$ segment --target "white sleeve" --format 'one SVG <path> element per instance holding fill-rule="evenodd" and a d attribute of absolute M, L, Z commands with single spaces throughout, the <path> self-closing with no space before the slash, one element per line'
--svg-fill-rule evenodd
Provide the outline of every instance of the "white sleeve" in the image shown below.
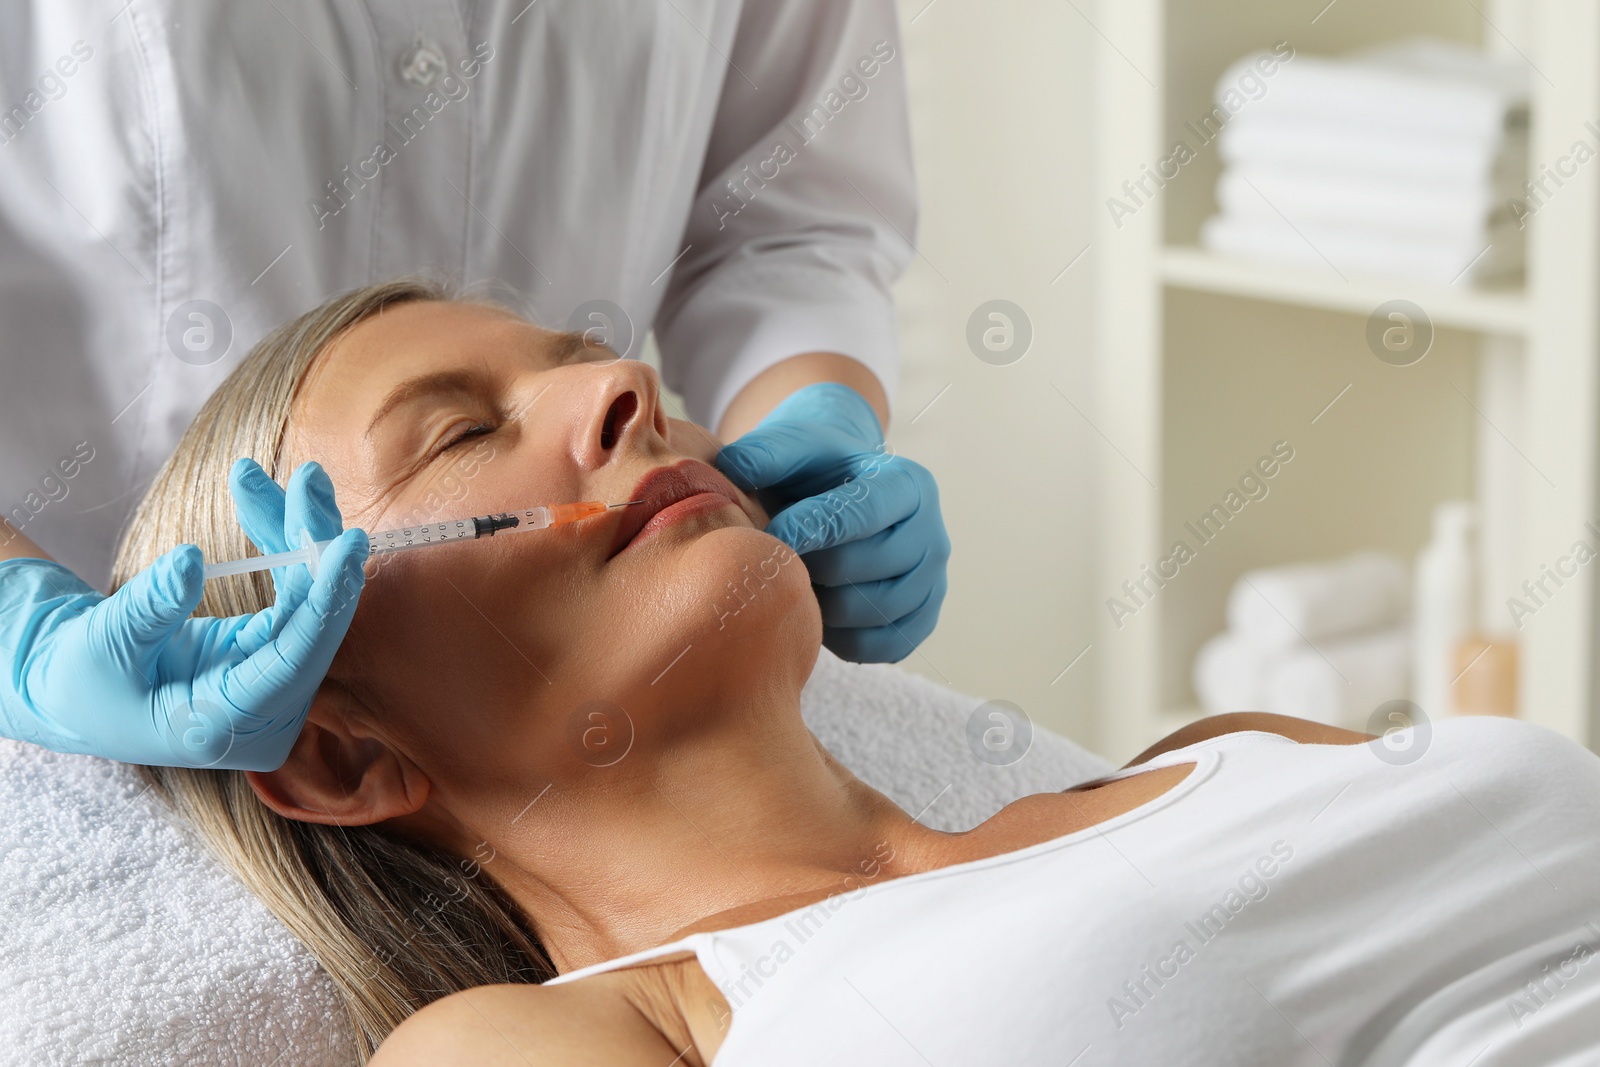
<path fill-rule="evenodd" d="M 740 390 L 767 367 L 800 353 L 829 350 L 855 358 L 875 372 L 892 404 L 898 382 L 898 334 L 890 286 L 914 256 L 917 209 L 901 45 L 893 0 L 750 0 L 742 11 L 684 240 L 689 249 L 677 266 L 655 326 L 667 385 L 684 396 L 691 419 L 713 428 Z"/>

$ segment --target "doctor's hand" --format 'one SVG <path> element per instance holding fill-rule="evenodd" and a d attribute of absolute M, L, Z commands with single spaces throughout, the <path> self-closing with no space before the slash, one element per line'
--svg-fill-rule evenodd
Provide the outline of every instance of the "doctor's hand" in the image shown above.
<path fill-rule="evenodd" d="M 240 524 L 263 554 L 289 549 L 305 528 L 318 540 L 330 538 L 314 581 L 303 563 L 273 570 L 276 603 L 259 613 L 228 618 L 188 618 L 202 597 L 203 555 L 193 544 L 170 550 L 107 598 L 52 560 L 16 559 L 0 564 L 0 654 L 14 657 L 0 672 L 0 732 L 62 752 L 88 753 L 132 763 L 267 771 L 280 768 L 296 740 L 312 701 L 355 612 L 369 541 L 360 529 L 343 531 L 330 480 L 317 463 L 302 464 L 284 491 L 252 460 L 240 460 L 229 475 Z"/>
<path fill-rule="evenodd" d="M 898 662 L 933 631 L 947 587 L 946 566 L 951 546 L 942 519 L 935 480 L 923 466 L 886 451 L 880 424 L 872 407 L 856 390 L 836 382 L 807 385 L 785 399 L 754 428 L 720 450 L 715 465 L 746 492 L 757 492 L 774 515 L 766 530 L 801 554 L 816 588 L 824 625 L 823 644 L 842 658 L 858 662 Z"/>

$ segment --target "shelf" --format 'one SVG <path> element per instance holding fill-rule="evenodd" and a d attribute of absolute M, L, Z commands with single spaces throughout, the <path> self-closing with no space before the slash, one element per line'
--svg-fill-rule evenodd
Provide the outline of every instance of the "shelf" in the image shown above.
<path fill-rule="evenodd" d="M 1197 247 L 1165 247 L 1160 254 L 1160 278 L 1169 286 L 1281 303 L 1368 315 L 1378 306 L 1397 297 L 1411 300 L 1424 309 L 1435 326 L 1517 337 L 1525 335 L 1529 324 L 1528 300 L 1521 290 L 1486 290 L 1367 280 L 1340 281 L 1327 275 L 1293 268 L 1259 264 L 1218 256 Z"/>
<path fill-rule="evenodd" d="M 1137 626 L 1101 612 L 1096 647 L 1097 749 L 1122 760 L 1199 715 L 1179 678 L 1192 667 L 1192 637 L 1216 621 L 1216 600 L 1231 573 L 1295 553 L 1262 548 L 1281 529 L 1301 549 L 1311 533 L 1324 550 L 1342 546 L 1345 529 L 1425 532 L 1426 485 L 1477 498 L 1494 514 L 1494 585 L 1509 589 L 1541 567 L 1596 512 L 1600 471 L 1600 202 L 1595 171 L 1582 170 L 1528 220 L 1525 287 L 1412 284 L 1236 260 L 1208 253 L 1189 237 L 1215 209 L 1214 181 L 1222 159 L 1202 152 L 1187 182 L 1168 182 L 1132 216 L 1100 213 L 1095 230 L 1096 419 L 1116 429 L 1116 447 L 1100 450 L 1096 569 L 1107 592 L 1163 556 L 1175 501 L 1225 486 L 1245 448 L 1279 424 L 1278 409 L 1317 373 L 1331 383 L 1342 356 L 1363 362 L 1359 372 L 1396 388 L 1372 392 L 1369 416 L 1317 424 L 1322 458 L 1298 503 L 1213 551 L 1209 577 L 1141 605 Z M 1106 0 L 1096 6 L 1096 31 L 1117 48 L 1096 50 L 1095 182 L 1099 198 L 1123 197 L 1182 128 L 1213 107 L 1218 76 L 1241 56 L 1281 38 L 1307 54 L 1333 55 L 1418 34 L 1460 41 L 1530 67 L 1530 160 L 1562 158 L 1600 98 L 1600 7 L 1543 0 L 1486 0 L 1480 5 L 1343 0 L 1312 25 L 1292 5 L 1164 0 Z M 1588 586 L 1543 608 L 1538 623 L 1520 631 L 1518 706 L 1529 721 L 1600 750 L 1600 703 L 1592 662 L 1600 628 L 1600 602 Z M 1402 379 L 1366 364 L 1351 327 L 1365 327 L 1379 306 L 1396 299 L 1416 302 L 1450 339 L 1452 376 L 1477 375 L 1475 412 L 1461 412 L 1441 360 Z M 1345 321 L 1292 315 L 1264 337 L 1239 335 L 1250 327 L 1225 300 L 1190 299 L 1189 292 L 1256 301 L 1259 311 L 1282 308 L 1332 311 Z M 1366 488 L 1360 473 L 1372 470 L 1371 499 L 1394 516 L 1350 515 L 1340 507 Z M 1290 363 L 1274 350 L 1299 337 L 1306 359 Z M 1427 448 L 1404 452 L 1407 432 Z M 1443 390 L 1425 388 L 1431 373 Z"/>

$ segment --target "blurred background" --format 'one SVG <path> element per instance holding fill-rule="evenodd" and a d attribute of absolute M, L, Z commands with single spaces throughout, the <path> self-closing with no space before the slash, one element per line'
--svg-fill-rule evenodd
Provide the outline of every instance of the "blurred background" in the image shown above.
<path fill-rule="evenodd" d="M 1187 721 L 1218 710 L 1274 710 L 1377 733 L 1450 714 L 1517 714 L 1594 745 L 1595 476 L 1597 209 L 1593 159 L 1600 147 L 1600 16 L 1590 4 L 1472 0 L 1000 0 L 908 0 L 900 6 L 922 205 L 917 257 L 898 287 L 904 358 L 889 444 L 935 471 L 954 548 L 948 597 L 936 634 L 902 666 L 986 700 L 1000 700 L 1120 762 Z"/>

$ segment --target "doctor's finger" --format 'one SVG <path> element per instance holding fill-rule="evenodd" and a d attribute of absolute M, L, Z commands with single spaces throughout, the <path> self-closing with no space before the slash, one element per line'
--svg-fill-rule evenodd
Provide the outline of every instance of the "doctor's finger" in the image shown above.
<path fill-rule="evenodd" d="M 297 605 L 274 639 L 229 671 L 223 681 L 223 697 L 236 708 L 256 709 L 270 717 L 278 712 L 280 705 L 298 693 L 308 697 L 325 675 L 353 617 L 364 582 L 362 566 L 370 548 L 364 531 L 354 528 L 341 534 L 324 551 L 317 576 L 304 600 Z"/>
<path fill-rule="evenodd" d="M 893 456 L 892 461 L 877 465 L 872 478 L 858 478 L 797 502 L 774 517 L 767 531 L 790 544 L 796 551 L 803 554 L 869 536 L 909 517 L 923 504 L 923 489 L 917 472 L 927 473 L 910 461 Z"/>
<path fill-rule="evenodd" d="M 823 587 L 815 589 L 825 627 L 871 628 L 891 624 L 899 624 L 901 620 L 911 616 L 927 602 L 942 574 L 924 568 L 887 581 L 851 583 L 831 588 Z"/>
<path fill-rule="evenodd" d="M 336 505 L 331 481 L 319 463 L 307 462 L 300 465 L 292 474 L 285 492 L 282 536 L 285 547 L 291 549 L 300 547 L 302 533 L 309 533 L 314 541 L 332 540 L 341 532 L 342 522 Z M 312 582 L 310 570 L 300 563 L 272 569 L 272 577 L 280 601 L 304 597 Z"/>
<path fill-rule="evenodd" d="M 927 525 L 920 512 L 879 532 L 841 545 L 809 552 L 803 558 L 813 584 L 827 587 L 842 586 L 850 582 L 858 583 L 884 581 L 900 577 L 916 568 L 928 554 Z"/>
<path fill-rule="evenodd" d="M 943 575 L 921 608 L 892 623 L 875 627 L 824 627 L 824 644 L 839 657 L 860 663 L 882 662 L 893 663 L 903 660 L 932 633 L 936 625 L 946 590 Z"/>
<path fill-rule="evenodd" d="M 285 494 L 283 528 L 284 539 L 290 547 L 298 546 L 300 530 L 309 531 L 314 540 L 328 540 L 337 536 L 343 527 L 331 480 L 319 463 L 312 461 L 301 464 L 292 474 Z"/>
<path fill-rule="evenodd" d="M 255 460 L 241 457 L 230 470 L 229 487 L 235 503 L 238 522 L 255 547 L 265 555 L 287 549 L 283 532 L 286 495 L 284 489 L 273 480 Z"/>
<path fill-rule="evenodd" d="M 820 479 L 830 486 L 848 477 L 854 457 L 861 452 L 861 443 L 824 427 L 792 422 L 779 422 L 756 427 L 720 449 L 713 464 L 746 492 L 778 486 L 794 486 Z"/>
<path fill-rule="evenodd" d="M 203 594 L 203 560 L 199 548 L 185 543 L 162 555 L 88 612 L 88 633 L 94 655 L 149 675 L 161 652 L 197 606 Z"/>

